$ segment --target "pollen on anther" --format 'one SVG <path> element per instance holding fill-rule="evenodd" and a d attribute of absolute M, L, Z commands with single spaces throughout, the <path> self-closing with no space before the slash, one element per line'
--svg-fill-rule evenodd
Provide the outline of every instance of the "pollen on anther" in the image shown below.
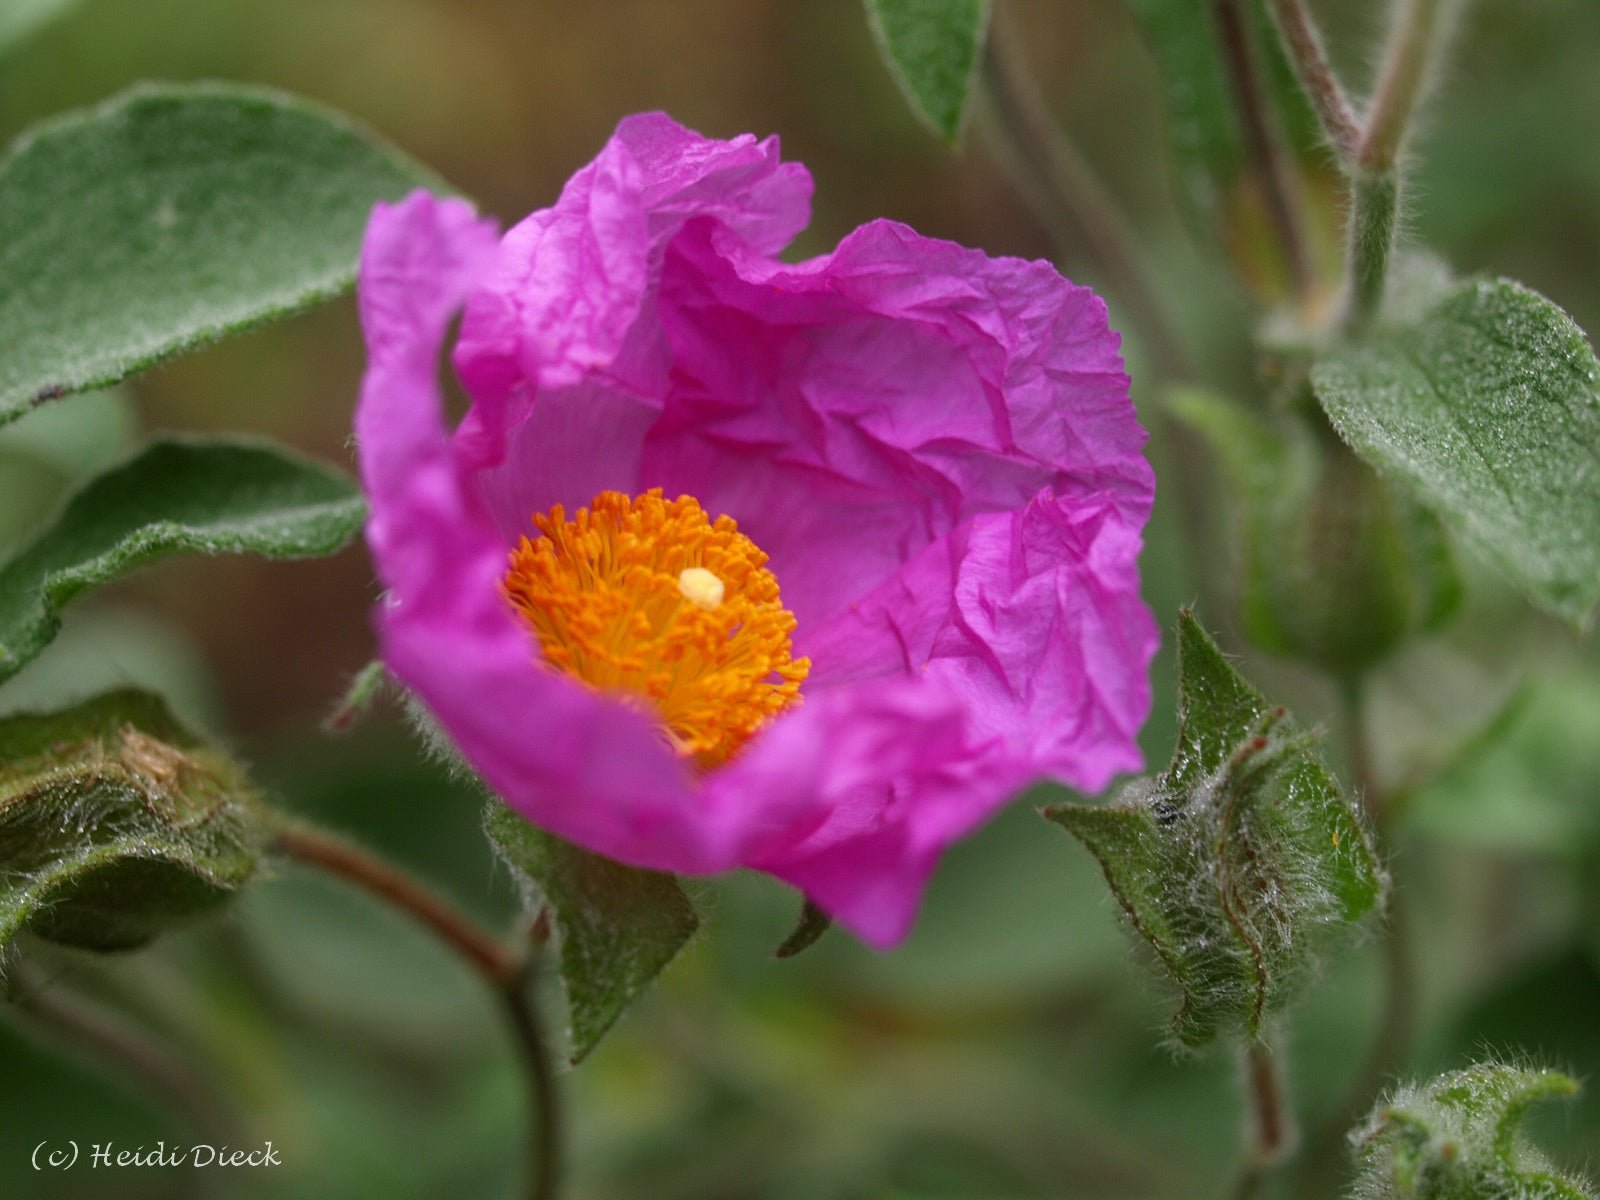
<path fill-rule="evenodd" d="M 511 553 L 503 585 L 506 597 L 535 635 L 544 664 L 603 692 L 644 703 L 660 720 L 664 736 L 679 753 L 702 769 L 718 766 L 740 750 L 761 727 L 797 701 L 810 661 L 791 657 L 795 617 L 782 605 L 776 578 L 766 567 L 767 557 L 726 515 L 712 520 L 692 496 L 666 501 L 658 488 L 637 497 L 604 491 L 569 520 L 562 505 L 532 519 L 540 537 L 524 538 Z"/>

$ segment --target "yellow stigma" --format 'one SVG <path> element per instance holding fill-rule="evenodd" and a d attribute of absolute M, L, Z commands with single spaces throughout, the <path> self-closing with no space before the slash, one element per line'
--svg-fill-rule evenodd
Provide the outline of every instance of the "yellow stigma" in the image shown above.
<path fill-rule="evenodd" d="M 714 610 L 721 604 L 725 595 L 725 583 L 712 572 L 703 567 L 693 566 L 681 571 L 678 578 L 679 591 L 689 602 L 703 609 Z"/>
<path fill-rule="evenodd" d="M 606 490 L 568 520 L 561 504 L 532 520 L 542 537 L 526 538 L 511 552 L 504 586 L 508 599 L 535 632 L 547 664 L 599 690 L 647 699 L 678 752 L 704 769 L 726 762 L 768 720 L 796 702 L 810 661 L 791 657 L 795 617 L 782 606 L 776 577 L 764 567 L 768 557 L 725 515 L 712 521 L 692 496 L 666 501 L 658 488 L 636 497 Z"/>

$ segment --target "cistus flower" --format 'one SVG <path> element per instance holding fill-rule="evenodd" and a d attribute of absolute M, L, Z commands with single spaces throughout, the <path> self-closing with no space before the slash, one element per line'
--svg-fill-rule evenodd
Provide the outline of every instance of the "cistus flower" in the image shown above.
<path fill-rule="evenodd" d="M 868 943 L 886 948 L 906 935 L 938 855 L 1031 781 L 1051 778 L 1092 793 L 1141 762 L 1134 737 L 1145 716 L 1156 626 L 1139 596 L 1136 560 L 1154 489 L 1115 336 L 1099 298 L 1042 263 L 990 257 L 880 219 L 851 232 L 832 253 L 790 264 L 775 257 L 808 222 L 811 179 L 800 165 L 780 162 L 776 139 L 707 140 L 657 113 L 626 118 L 597 158 L 571 178 L 557 202 L 500 235 L 464 202 L 420 193 L 374 211 L 362 254 L 359 303 L 370 356 L 356 419 L 361 471 L 372 509 L 366 534 L 386 593 L 374 617 L 383 657 L 497 794 L 537 826 L 624 864 L 695 875 L 751 866 L 789 882 Z M 471 404 L 456 430 L 447 431 L 436 361 L 456 314 L 462 314 L 452 360 Z"/>

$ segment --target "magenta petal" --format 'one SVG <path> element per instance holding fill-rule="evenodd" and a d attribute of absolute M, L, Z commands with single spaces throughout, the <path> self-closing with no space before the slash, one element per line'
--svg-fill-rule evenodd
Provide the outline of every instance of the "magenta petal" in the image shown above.
<path fill-rule="evenodd" d="M 686 772 L 649 719 L 538 665 L 535 642 L 501 596 L 500 581 L 506 567 L 506 546 L 459 476 L 443 428 L 436 362 L 448 321 L 493 244 L 494 228 L 474 220 L 468 205 L 419 194 L 375 212 L 363 251 L 360 295 L 370 357 L 356 419 L 361 469 L 372 507 L 367 539 L 388 592 L 376 618 L 383 656 L 390 669 L 420 697 L 473 766 L 508 802 L 546 829 L 625 862 L 678 871 L 717 871 L 734 865 L 736 833 L 727 816 L 694 804 Z"/>
<path fill-rule="evenodd" d="M 818 686 L 910 672 L 938 682 L 963 700 L 978 734 L 1002 743 L 1011 757 L 1033 764 L 1036 775 L 1050 776 L 1091 793 L 1101 790 L 1115 773 L 1141 767 L 1136 737 L 1150 706 L 1148 667 L 1160 641 L 1156 624 L 1139 596 L 1137 566 L 1141 522 L 1127 521 L 1119 506 L 1105 499 L 1068 501 L 1045 492 L 1016 512 L 980 515 L 911 559 L 896 575 L 809 637 L 804 648 L 814 657 L 813 679 Z"/>
<path fill-rule="evenodd" d="M 508 432 L 529 416 L 536 393 L 542 407 L 609 405 L 608 389 L 617 388 L 624 411 L 640 397 L 655 397 L 668 367 L 654 317 L 654 285 L 664 247 L 690 219 L 714 222 L 725 246 L 756 255 L 776 253 L 803 228 L 809 218 L 810 178 L 801 165 L 780 163 L 776 138 L 706 139 L 657 112 L 625 118 L 598 157 L 573 177 L 554 206 L 534 213 L 507 233 L 497 262 L 470 298 L 454 358 L 464 383 L 477 402 L 463 448 L 473 466 L 490 467 L 501 461 Z M 563 390 L 596 378 L 604 383 L 575 401 Z M 566 501 L 587 501 L 593 492 Z"/>
<path fill-rule="evenodd" d="M 966 699 L 978 729 L 1005 740 L 1012 751 L 1041 772 L 1090 793 L 1101 791 L 1115 774 L 1143 766 L 1136 738 L 1150 708 L 1149 665 L 1160 643 L 1157 625 L 1139 595 L 1137 565 L 1144 514 L 1133 520 L 1116 497 L 1059 497 L 1045 491 L 1019 512 L 977 517 L 955 582 L 953 619 L 934 638 L 927 673 Z"/>
<path fill-rule="evenodd" d="M 1018 510 L 1041 490 L 1118 506 L 1127 522 L 1143 524 L 1154 489 L 1118 348 L 1099 297 L 1068 282 L 1045 263 L 993 258 L 880 221 L 849 235 L 834 254 L 793 267 L 725 255 L 707 226 L 690 226 L 672 244 L 661 279 L 659 319 L 672 345 L 673 374 L 660 419 L 646 442 L 642 479 L 673 491 L 694 489 L 708 508 L 732 513 L 768 553 L 802 627 L 831 619 L 892 575 L 908 559 L 976 513 Z"/>
<path fill-rule="evenodd" d="M 791 882 L 870 944 L 888 947 L 906 934 L 937 858 L 1031 780 L 1050 777 L 1090 791 L 1140 762 L 1134 738 L 1148 708 L 1155 624 L 1138 595 L 1137 555 L 1154 488 L 1118 347 L 1100 299 L 1043 264 L 993 258 L 880 221 L 856 230 L 833 253 L 794 265 L 772 259 L 805 222 L 811 183 L 803 168 L 778 161 L 775 139 L 708 140 L 657 114 L 630 118 L 552 207 L 532 215 L 500 240 L 461 203 L 417 197 L 375 213 L 362 262 L 362 310 L 371 356 L 357 421 L 372 516 L 367 534 L 388 593 L 377 619 L 385 660 L 432 711 L 476 771 L 531 821 L 611 859 L 681 873 L 750 865 Z M 725 766 L 692 776 L 641 709 L 600 695 L 541 666 L 534 641 L 499 592 L 508 549 L 538 512 L 587 504 L 604 488 L 635 494 L 656 485 L 733 518 L 766 552 L 796 619 L 795 650 L 815 659 L 799 705 L 774 720 Z M 448 323 L 466 300 L 455 360 L 474 403 L 453 436 L 444 431 L 435 363 Z"/>
<path fill-rule="evenodd" d="M 1011 795 L 1024 774 L 995 757 L 996 746 L 974 741 L 966 706 L 945 688 L 922 680 L 881 680 L 823 692 L 772 729 L 710 784 L 710 788 L 748 791 L 752 782 L 778 788 L 803 788 L 808 795 L 813 826 L 769 830 L 769 838 L 745 846 L 747 862 L 801 888 L 817 904 L 868 943 L 883 948 L 900 941 L 909 929 L 927 880 L 943 849 L 987 818 Z"/>

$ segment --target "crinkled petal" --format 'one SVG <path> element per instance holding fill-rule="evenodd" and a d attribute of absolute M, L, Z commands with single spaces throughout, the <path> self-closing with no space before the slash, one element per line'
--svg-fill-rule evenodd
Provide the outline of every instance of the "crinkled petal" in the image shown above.
<path fill-rule="evenodd" d="M 1099 299 L 1042 264 L 991 258 L 884 221 L 862 227 L 830 254 L 791 266 L 771 258 L 805 223 L 811 182 L 801 167 L 779 163 L 775 139 L 706 140 L 658 114 L 629 119 L 555 204 L 514 228 L 494 251 L 465 208 L 418 200 L 375 218 L 361 284 L 374 360 L 363 395 L 363 472 L 372 453 L 373 551 L 392 593 L 378 620 L 387 661 L 417 691 L 486 780 L 536 823 L 608 857 L 658 869 L 709 873 L 742 862 L 792 882 L 870 944 L 887 947 L 905 936 L 938 856 L 1028 782 L 1047 775 L 1090 791 L 1140 762 L 1133 736 L 1146 712 L 1155 626 L 1138 595 L 1136 558 L 1154 487 L 1115 337 Z M 765 551 L 797 621 L 796 651 L 815 660 L 800 706 L 775 720 L 726 766 L 692 779 L 645 716 L 547 671 L 498 589 L 508 546 L 552 505 L 582 506 L 607 487 L 634 494 L 658 486 L 732 516 Z M 468 296 L 455 361 L 474 404 L 451 439 L 443 434 L 433 361 L 451 313 Z"/>
<path fill-rule="evenodd" d="M 1045 487 L 1062 499 L 1115 507 L 1123 524 L 1138 528 L 1148 515 L 1154 485 L 1117 346 L 1100 299 L 1043 264 L 994 258 L 881 221 L 850 234 L 833 255 L 794 267 L 727 257 L 706 227 L 688 227 L 672 245 L 662 276 L 659 317 L 672 345 L 672 373 L 660 418 L 647 439 L 640 481 L 672 491 L 692 489 L 711 510 L 730 512 L 768 553 L 802 629 L 828 621 L 894 574 L 904 562 L 975 514 L 1018 510 Z"/>
<path fill-rule="evenodd" d="M 859 680 L 885 674 L 918 674 L 940 683 L 962 699 L 978 733 L 1004 745 L 1008 756 L 1087 792 L 1098 792 L 1118 772 L 1138 769 L 1142 762 L 1135 737 L 1150 709 L 1148 666 L 1160 641 L 1155 621 L 1139 596 L 1137 564 L 1141 531 L 1110 498 L 1066 500 L 1046 490 L 1016 512 L 981 514 L 919 553 L 891 578 L 813 635 L 806 645 L 818 683 Z"/>
<path fill-rule="evenodd" d="M 743 848 L 747 862 L 799 887 L 817 904 L 868 943 L 883 948 L 899 942 L 910 928 L 928 878 L 943 848 L 989 817 L 1014 791 L 1023 775 L 996 759 L 994 745 L 976 739 L 964 704 L 946 688 L 925 680 L 876 680 L 823 692 L 764 733 L 747 752 L 706 783 L 710 794 L 791 794 L 790 813 L 799 819 L 785 826 L 768 826 Z"/>
<path fill-rule="evenodd" d="M 657 724 L 632 709 L 601 697 L 538 664 L 536 644 L 502 597 L 506 545 L 463 481 L 446 438 L 437 379 L 438 356 L 448 322 L 493 245 L 493 226 L 475 221 L 468 205 L 419 193 L 394 206 L 379 206 L 369 227 L 361 264 L 361 308 L 370 356 L 356 419 L 362 476 L 372 505 L 367 538 L 387 591 L 376 622 L 384 661 L 422 700 L 475 768 L 498 793 L 539 826 L 622 861 L 677 871 L 718 871 L 736 864 L 742 817 L 736 810 L 697 805 L 684 767 L 661 739 Z"/>
<path fill-rule="evenodd" d="M 533 214 L 508 232 L 495 265 L 469 299 L 454 360 L 476 405 L 457 436 L 464 462 L 475 468 L 493 468 L 503 460 L 510 430 L 531 421 L 525 438 L 553 462 L 577 453 L 594 467 L 581 481 L 552 480 L 516 467 L 483 480 L 493 510 L 509 524 L 557 503 L 581 504 L 606 487 L 633 487 L 627 471 L 636 465 L 642 417 L 654 417 L 669 364 L 655 317 L 655 283 L 664 249 L 688 220 L 712 223 L 727 253 L 773 254 L 789 242 L 808 220 L 811 179 L 802 166 L 779 162 L 777 138 L 706 139 L 657 112 L 626 118 L 597 158 L 573 177 L 554 206 Z M 613 435 L 598 443 L 589 436 L 603 429 Z"/>

